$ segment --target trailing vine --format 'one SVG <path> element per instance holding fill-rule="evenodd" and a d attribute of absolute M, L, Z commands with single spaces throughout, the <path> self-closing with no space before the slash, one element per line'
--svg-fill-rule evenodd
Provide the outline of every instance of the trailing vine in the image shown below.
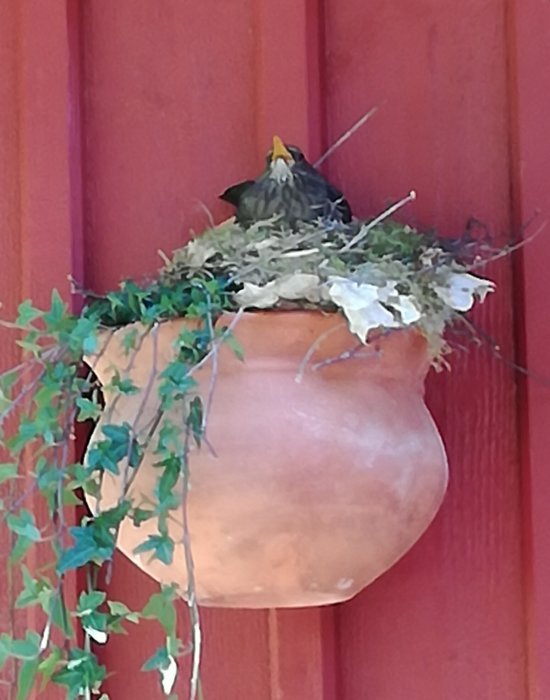
<path fill-rule="evenodd" d="M 167 286 L 156 282 L 144 289 L 128 281 L 117 291 L 92 301 L 79 315 L 72 315 L 56 291 L 52 292 L 51 307 L 43 312 L 27 301 L 20 305 L 16 322 L 6 324 L 21 335 L 17 342 L 27 355 L 23 363 L 0 376 L 0 436 L 4 453 L 0 467 L 0 482 L 12 482 L 11 498 L 2 502 L 2 523 L 8 527 L 14 538 L 9 564 L 22 566 L 22 588 L 15 602 L 15 608 L 40 607 L 45 615 L 42 630 L 29 630 L 22 640 L 5 633 L 0 636 L 0 664 L 12 657 L 20 662 L 17 683 L 19 700 L 24 700 L 39 675 L 42 686 L 50 682 L 66 687 L 68 699 L 99 693 L 107 672 L 91 649 L 90 639 L 103 644 L 109 635 L 123 633 L 125 623 L 136 623 L 141 619 L 158 619 L 164 630 L 166 643 L 144 662 L 143 670 L 158 670 L 165 695 L 169 695 L 176 675 L 177 658 L 192 651 L 194 657 L 190 696 L 196 698 L 199 688 L 200 627 L 194 589 L 192 554 L 188 532 L 184 532 L 188 585 L 183 593 L 189 605 L 193 637 L 190 644 L 178 638 L 174 602 L 178 593 L 174 585 L 154 594 L 141 611 L 129 610 L 123 602 L 110 600 L 98 582 L 101 569 L 109 580 L 118 531 L 125 517 L 138 524 L 154 517 L 158 522 L 158 534 L 147 538 L 136 551 L 170 564 L 175 544 L 168 533 L 167 522 L 173 510 L 185 508 L 189 476 L 188 456 L 191 440 L 200 445 L 205 425 L 205 408 L 191 372 L 231 334 L 214 330 L 214 322 L 228 302 L 222 281 L 195 279 Z M 108 337 L 110 328 L 137 322 L 124 338 L 129 366 L 142 339 L 149 334 L 154 336 L 163 320 L 184 316 L 191 322 L 179 338 L 176 356 L 161 373 L 159 389 L 160 409 L 146 433 L 104 415 L 101 439 L 89 451 L 85 465 L 74 461 L 71 448 L 75 421 L 97 420 L 102 412 L 102 391 L 115 396 L 110 414 L 120 396 L 142 393 L 145 401 L 148 388 L 135 386 L 122 372 L 116 372 L 109 386 L 99 387 L 93 375 L 93 365 L 82 372 L 82 357 L 98 357 L 100 338 Z M 145 450 L 153 439 L 158 464 L 157 501 L 148 510 L 130 501 L 129 490 Z M 124 486 L 115 507 L 102 509 L 99 495 L 104 472 L 124 473 Z M 85 569 L 87 588 L 79 596 L 75 610 L 68 610 L 66 584 L 69 573 Z M 73 524 L 67 510 L 82 504 L 82 495 L 95 500 L 94 512 Z M 38 575 L 21 563 L 31 548 L 41 550 L 40 559 L 50 562 Z M 27 505 L 32 498 L 34 508 L 43 500 L 48 517 L 39 523 Z M 182 405 L 183 426 L 174 424 L 165 414 L 176 405 Z M 84 631 L 84 643 L 79 646 L 77 628 Z"/>

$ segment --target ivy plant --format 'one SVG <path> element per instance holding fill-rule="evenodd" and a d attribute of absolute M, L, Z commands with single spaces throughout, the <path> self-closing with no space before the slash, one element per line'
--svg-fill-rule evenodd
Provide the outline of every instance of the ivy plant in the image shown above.
<path fill-rule="evenodd" d="M 187 537 L 188 590 L 184 593 L 189 605 L 194 639 L 186 641 L 179 639 L 174 605 L 178 594 L 175 587 L 161 587 L 140 610 L 130 610 L 124 602 L 110 599 L 101 581 L 110 575 L 120 525 L 126 517 L 138 524 L 153 517 L 158 521 L 158 533 L 145 539 L 135 550 L 171 564 L 175 544 L 165 525 L 173 510 L 185 507 L 185 500 L 173 497 L 176 482 L 188 483 L 188 455 L 191 442 L 200 443 L 204 428 L 203 398 L 197 393 L 191 370 L 227 341 L 235 345 L 230 333 L 214 331 L 215 321 L 229 303 L 223 280 L 199 277 L 165 284 L 157 281 L 146 287 L 125 281 L 118 291 L 90 299 L 80 314 L 72 314 L 57 291 L 52 292 L 50 308 L 42 311 L 26 301 L 20 304 L 15 322 L 2 324 L 13 331 L 23 354 L 23 362 L 0 375 L 0 437 L 2 448 L 0 477 L 6 497 L 0 502 L 2 524 L 11 532 L 12 546 L 8 563 L 21 569 L 21 587 L 14 606 L 18 609 L 37 607 L 44 613 L 42 629 L 28 630 L 23 638 L 4 633 L 0 637 L 0 665 L 17 661 L 17 700 L 25 700 L 33 688 L 44 688 L 50 683 L 66 688 L 66 698 L 100 696 L 107 699 L 101 688 L 107 672 L 92 649 L 91 640 L 105 644 L 109 635 L 126 633 L 125 626 L 149 619 L 157 620 L 163 629 L 166 642 L 143 661 L 143 670 L 157 672 L 165 695 L 170 696 L 176 678 L 178 657 L 192 652 L 194 658 L 190 697 L 200 695 L 198 613 L 194 592 L 192 554 Z M 103 423 L 101 439 L 89 450 L 85 466 L 74 459 L 75 423 L 96 420 L 103 412 L 102 393 L 91 368 L 83 364 L 82 358 L 100 354 L 99 339 L 106 329 L 135 323 L 125 340 L 130 361 L 142 338 L 166 320 L 183 316 L 191 321 L 180 339 L 175 358 L 163 371 L 159 388 L 160 407 L 154 430 L 141 434 L 132 425 L 109 419 Z M 133 476 L 140 467 L 143 453 L 153 439 L 158 460 L 157 499 L 149 511 L 133 504 L 127 493 Z M 86 496 L 97 497 L 104 472 L 119 474 L 123 468 L 129 472 L 116 506 L 88 512 L 83 506 Z M 78 571 L 83 572 L 86 586 L 71 609 L 66 581 Z M 144 390 L 116 374 L 109 389 L 116 397 Z M 177 403 L 185 408 L 184 440 L 180 439 L 181 427 L 173 424 L 165 413 Z M 34 548 L 33 560 L 47 563 L 40 567 L 26 567 L 25 560 Z M 74 506 L 80 506 L 81 518 L 74 518 Z M 38 520 L 34 512 L 47 513 L 47 517 Z"/>

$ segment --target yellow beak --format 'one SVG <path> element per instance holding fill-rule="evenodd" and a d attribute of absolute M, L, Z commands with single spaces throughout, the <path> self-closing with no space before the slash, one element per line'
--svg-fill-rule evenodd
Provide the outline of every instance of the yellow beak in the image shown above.
<path fill-rule="evenodd" d="M 276 159 L 281 158 L 287 162 L 293 160 L 292 156 L 282 141 L 279 136 L 273 136 L 273 147 L 271 159 L 273 163 Z"/>

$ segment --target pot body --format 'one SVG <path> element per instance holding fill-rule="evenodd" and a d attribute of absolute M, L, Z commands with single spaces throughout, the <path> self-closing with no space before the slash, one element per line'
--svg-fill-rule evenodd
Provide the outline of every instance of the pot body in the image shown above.
<path fill-rule="evenodd" d="M 391 566 L 420 537 L 438 510 L 447 485 L 447 463 L 441 440 L 423 400 L 423 384 L 430 362 L 425 339 L 415 331 L 392 331 L 361 347 L 339 314 L 292 312 L 244 313 L 233 331 L 246 352 L 243 363 L 224 345 L 220 349 L 214 378 L 212 361 L 195 373 L 204 398 L 215 384 L 207 427 L 207 445 L 191 453 L 187 509 L 198 601 L 202 605 L 230 607 L 287 607 L 329 604 L 349 599 Z M 138 430 L 150 424 L 155 416 L 157 379 L 149 379 L 174 357 L 173 345 L 185 321 L 166 322 L 145 337 L 127 374 L 144 390 L 141 395 L 119 398 L 113 408 L 111 420 L 137 423 Z M 181 512 L 175 511 L 169 525 L 176 547 L 172 565 L 132 553 L 136 546 L 157 532 L 155 520 L 135 528 L 129 520 L 122 525 L 117 547 L 157 581 L 179 584 L 184 592 L 187 582 Z M 103 383 L 108 382 L 115 366 L 120 371 L 129 364 L 121 344 L 126 328 L 111 334 L 94 369 Z M 146 455 L 131 485 L 132 501 L 150 506 L 159 472 L 153 454 Z M 104 474 L 100 507 L 113 506 L 119 497 L 123 475 Z M 101 439 L 101 421 L 91 440 Z M 107 393 L 105 418 L 109 415 L 110 398 Z M 182 415 L 171 418 L 183 425 Z M 227 326 L 231 317 L 220 320 Z"/>

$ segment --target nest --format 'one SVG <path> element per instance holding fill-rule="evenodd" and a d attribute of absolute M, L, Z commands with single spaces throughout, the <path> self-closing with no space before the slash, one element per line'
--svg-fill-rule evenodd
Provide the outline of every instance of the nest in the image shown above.
<path fill-rule="evenodd" d="M 447 243 L 412 227 L 389 220 L 376 225 L 356 221 L 352 224 L 303 223 L 296 231 L 286 228 L 275 220 L 260 222 L 245 230 L 232 219 L 209 230 L 174 252 L 171 258 L 164 257 L 165 265 L 161 272 L 161 282 L 170 285 L 183 279 L 222 278 L 227 281 L 234 308 L 263 309 L 319 308 L 328 311 L 342 310 L 352 331 L 365 343 L 372 329 L 416 326 L 428 337 L 434 356 L 441 355 L 445 347 L 442 338 L 445 327 L 460 314 L 470 309 L 476 299 L 482 301 L 495 286 L 492 282 L 472 275 L 455 247 L 451 252 Z"/>

